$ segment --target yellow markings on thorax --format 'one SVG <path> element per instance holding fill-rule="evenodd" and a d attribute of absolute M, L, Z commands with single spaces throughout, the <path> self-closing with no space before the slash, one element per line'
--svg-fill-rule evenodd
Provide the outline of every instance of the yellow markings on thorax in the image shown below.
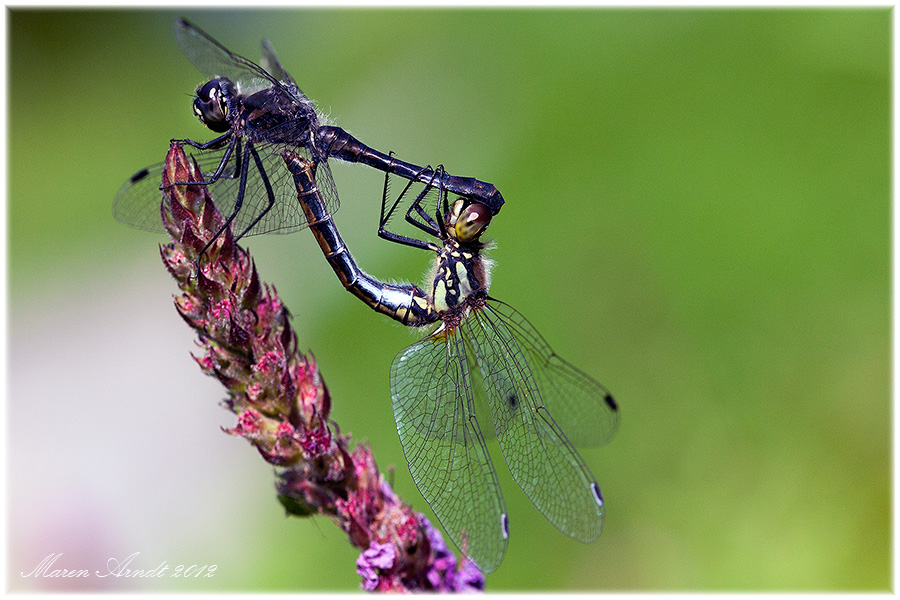
<path fill-rule="evenodd" d="M 473 291 L 468 276 L 468 271 L 464 262 L 461 261 L 456 263 L 456 274 L 459 290 L 462 298 L 468 297 Z"/>
<path fill-rule="evenodd" d="M 447 302 L 447 289 L 445 280 L 441 278 L 436 280 L 434 284 L 433 295 L 433 304 L 436 311 L 440 313 L 449 310 L 449 306 Z"/>

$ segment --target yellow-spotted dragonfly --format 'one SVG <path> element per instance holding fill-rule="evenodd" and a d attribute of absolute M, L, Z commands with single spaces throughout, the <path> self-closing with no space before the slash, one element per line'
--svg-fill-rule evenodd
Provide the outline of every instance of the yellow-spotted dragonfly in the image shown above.
<path fill-rule="evenodd" d="M 286 233 L 305 228 L 308 224 L 297 203 L 293 180 L 280 156 L 285 151 L 295 151 L 317 164 L 317 185 L 326 207 L 333 213 L 338 209 L 339 201 L 327 160 L 330 156 L 349 162 L 357 162 L 407 178 L 428 181 L 436 179 L 447 190 L 478 200 L 496 214 L 504 202 L 501 194 L 493 185 L 470 178 L 440 173 L 399 160 L 367 146 L 339 127 L 325 125 L 313 102 L 306 97 L 280 63 L 271 45 L 265 40 L 262 45 L 262 67 L 228 50 L 207 34 L 185 20 L 175 22 L 175 38 L 187 58 L 210 79 L 196 90 L 193 108 L 200 121 L 219 136 L 207 142 L 179 140 L 190 147 L 207 180 L 200 182 L 176 182 L 172 184 L 206 185 L 218 209 L 227 219 L 208 246 L 230 225 L 237 237 L 272 232 Z M 114 216 L 123 223 L 155 232 L 164 232 L 160 212 L 160 183 L 162 164 L 138 170 L 119 190 L 113 208 Z"/>
<path fill-rule="evenodd" d="M 360 270 L 341 239 L 317 181 L 316 172 L 321 165 L 289 152 L 284 157 L 297 185 L 298 198 L 311 229 L 331 266 L 345 287 L 372 308 L 408 326 L 438 325 L 430 335 L 399 353 L 391 365 L 390 381 L 393 410 L 399 435 L 413 480 L 454 543 L 484 572 L 496 571 L 505 554 L 510 530 L 506 506 L 485 441 L 487 420 L 491 421 L 504 458 L 516 482 L 546 518 L 562 532 L 582 542 L 593 542 L 602 531 L 605 508 L 599 485 L 575 446 L 600 445 L 610 440 L 618 429 L 619 411 L 613 396 L 605 387 L 555 354 L 535 328 L 512 307 L 487 295 L 491 261 L 481 254 L 487 245 L 479 239 L 493 218 L 489 207 L 468 197 L 449 203 L 439 169 L 406 211 L 406 221 L 435 239 L 437 243 L 400 235 L 386 228 L 415 176 L 388 208 L 388 176 L 386 172 L 378 236 L 388 240 L 435 252 L 434 274 L 424 290 L 415 285 L 382 283 Z"/>

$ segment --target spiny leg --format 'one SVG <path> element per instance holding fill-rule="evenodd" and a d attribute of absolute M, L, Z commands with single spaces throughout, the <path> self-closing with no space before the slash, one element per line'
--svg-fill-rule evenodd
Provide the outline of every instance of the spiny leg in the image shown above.
<path fill-rule="evenodd" d="M 215 183 L 221 176 L 236 146 L 238 149 L 236 164 L 240 162 L 240 138 L 234 137 L 227 146 L 219 164 L 209 180 L 199 181 L 171 182 L 168 186 L 161 187 L 160 189 L 165 189 L 174 185 L 210 185 Z M 171 140 L 174 142 L 185 144 L 201 150 L 205 150 L 214 149 L 223 145 L 231 136 L 231 132 L 205 143 L 198 143 L 188 139 L 180 140 Z"/>
<path fill-rule="evenodd" d="M 449 236 L 443 216 L 449 214 L 449 206 L 447 198 L 447 191 L 443 186 L 439 186 L 439 193 L 438 202 L 435 211 L 436 220 L 439 226 L 441 239 L 447 239 Z M 441 173 L 443 179 L 444 169 L 442 165 L 438 165 L 438 169 Z M 420 207 L 417 209 L 422 213 L 424 213 L 424 209 Z M 443 208 L 443 214 L 441 211 Z"/>
<path fill-rule="evenodd" d="M 263 183 L 267 194 L 268 203 L 264 210 L 234 239 L 236 241 L 242 238 L 258 224 L 273 207 L 275 203 L 275 195 L 258 153 L 252 143 L 248 142 L 247 145 L 248 153 L 252 156 L 258 172 Z"/>
<path fill-rule="evenodd" d="M 423 208 L 421 203 L 427 195 L 431 188 L 437 188 L 439 197 L 443 189 L 443 181 L 445 174 L 443 166 L 439 165 L 437 169 L 432 170 L 432 176 L 426 184 L 423 190 L 417 197 L 408 209 L 405 217 L 406 221 L 436 237 L 440 237 L 438 229 L 439 225 L 442 220 L 439 214 L 436 220 L 431 218 Z M 412 215 L 413 211 L 418 215 L 422 222 L 416 221 Z M 434 179 L 440 174 L 438 185 L 434 185 Z M 428 224 L 426 230 L 422 223 Z M 431 170 L 430 164 L 426 169 Z"/>
<path fill-rule="evenodd" d="M 395 233 L 386 228 L 388 221 L 393 214 L 402 199 L 406 194 L 414 180 L 410 180 L 388 210 L 386 211 L 389 186 L 389 171 L 385 171 L 385 180 L 382 197 L 378 232 L 378 236 L 392 242 L 417 248 L 438 251 L 439 247 L 431 243 Z M 436 236 L 437 230 L 428 224 L 424 224 L 410 219 L 409 211 L 407 214 L 407 221 L 432 236 Z"/>
<path fill-rule="evenodd" d="M 417 181 L 420 176 L 427 172 L 431 172 L 431 176 L 425 184 L 424 190 L 415 200 L 405 215 L 405 219 L 407 222 L 431 236 L 437 236 L 437 223 L 432 220 L 429 215 L 423 211 L 418 206 L 431 187 L 434 187 L 434 179 L 437 174 L 429 165 L 421 169 L 415 174 L 415 178 L 409 180 L 403 190 L 397 198 L 388 214 L 388 219 L 392 214 L 413 183 Z M 389 171 L 386 171 L 385 182 L 385 186 L 382 198 L 386 197 L 389 179 Z M 414 208 L 423 221 L 418 221 L 414 219 L 411 213 Z M 439 168 L 443 176 L 443 168 L 439 167 Z M 393 153 L 391 152 L 391 159 L 393 162 Z"/>
<path fill-rule="evenodd" d="M 391 161 L 389 167 L 385 170 L 385 174 L 381 205 L 378 233 L 380 237 L 384 233 L 391 233 L 385 227 L 390 219 L 393 215 L 400 201 L 414 181 L 410 180 L 388 210 L 386 212 L 387 199 L 389 192 L 389 180 L 390 170 L 393 165 L 393 150 L 389 154 Z"/>
<path fill-rule="evenodd" d="M 242 154 L 240 146 L 240 139 L 238 138 L 234 144 L 238 147 L 237 152 L 237 156 L 240 160 L 240 178 L 238 192 L 234 209 L 232 213 L 214 235 L 206 244 L 200 252 L 196 263 L 197 267 L 196 275 L 199 275 L 200 269 L 200 262 L 203 256 L 211 246 L 219 237 L 231 224 L 241 210 L 245 194 L 249 167 L 249 160 L 251 151 Z M 252 150 L 252 145 L 248 142 L 248 150 Z"/>

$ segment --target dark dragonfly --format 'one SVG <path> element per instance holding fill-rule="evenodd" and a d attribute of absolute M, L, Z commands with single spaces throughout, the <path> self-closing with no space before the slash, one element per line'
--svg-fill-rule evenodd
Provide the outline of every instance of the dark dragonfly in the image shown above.
<path fill-rule="evenodd" d="M 179 141 L 196 149 L 195 157 L 207 180 L 192 185 L 206 185 L 219 211 L 228 218 L 216 237 L 230 225 L 238 237 L 270 232 L 289 233 L 309 225 L 297 203 L 293 180 L 280 155 L 286 150 L 297 152 L 317 165 L 317 184 L 326 207 L 332 213 L 338 209 L 339 200 L 327 161 L 328 157 L 364 164 L 411 180 L 436 181 L 446 189 L 481 202 L 495 214 L 503 204 L 503 197 L 493 185 L 471 178 L 455 176 L 410 164 L 370 148 L 339 127 L 325 125 L 313 102 L 306 97 L 283 67 L 267 40 L 262 43 L 262 67 L 228 50 L 204 32 L 184 20 L 175 22 L 175 37 L 183 52 L 194 65 L 211 79 L 197 89 L 193 103 L 195 115 L 212 131 L 221 135 L 207 142 Z M 113 209 L 115 217 L 123 223 L 155 232 L 164 232 L 160 215 L 160 183 L 162 164 L 144 168 L 131 177 L 118 192 Z"/>
<path fill-rule="evenodd" d="M 438 172 L 407 209 L 404 220 L 439 241 L 423 241 L 387 230 L 387 225 L 411 183 L 388 208 L 386 174 L 379 229 L 380 238 L 436 252 L 434 274 L 424 290 L 415 285 L 382 283 L 360 270 L 342 241 L 316 179 L 318 164 L 287 152 L 285 159 L 297 185 L 299 200 L 322 251 L 345 287 L 375 310 L 409 326 L 438 325 L 430 335 L 402 351 L 392 362 L 390 380 L 393 409 L 398 432 L 413 480 L 457 547 L 484 572 L 496 571 L 505 554 L 510 533 L 507 511 L 482 428 L 490 419 L 505 460 L 516 482 L 547 519 L 567 536 L 588 543 L 601 534 L 605 508 L 599 485 L 574 446 L 600 445 L 613 438 L 619 423 L 618 407 L 609 390 L 555 354 L 535 328 L 512 307 L 487 295 L 491 262 L 481 254 L 487 245 L 479 239 L 493 218 L 489 207 L 465 197 L 449 203 Z"/>

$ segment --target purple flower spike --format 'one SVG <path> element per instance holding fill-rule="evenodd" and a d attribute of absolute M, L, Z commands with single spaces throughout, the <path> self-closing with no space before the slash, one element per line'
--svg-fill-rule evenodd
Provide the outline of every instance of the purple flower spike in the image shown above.
<path fill-rule="evenodd" d="M 363 588 L 372 591 L 482 591 L 485 581 L 466 567 L 457 572 L 455 556 L 448 551 L 441 536 L 423 516 L 401 502 L 378 470 L 371 451 L 365 443 L 350 449 L 350 435 L 341 435 L 335 423 L 330 420 L 331 398 L 313 357 L 297 351 L 297 337 L 289 323 L 290 315 L 272 286 L 261 282 L 249 253 L 236 244 L 228 227 L 217 239 L 215 235 L 224 222 L 203 185 L 169 185 L 173 182 L 203 181 L 200 169 L 175 142 L 167 155 L 163 176 L 164 196 L 160 214 L 173 242 L 160 248 L 163 262 L 182 292 L 174 299 L 177 312 L 197 332 L 199 353 L 193 358 L 205 373 L 219 380 L 228 392 L 223 405 L 236 415 L 237 423 L 225 432 L 247 439 L 267 462 L 279 467 L 277 487 L 279 499 L 288 513 L 295 516 L 324 515 L 332 518 L 362 552 L 357 562 Z"/>
<path fill-rule="evenodd" d="M 428 580 L 434 590 L 448 592 L 462 592 L 467 593 L 482 592 L 486 586 L 484 576 L 471 561 L 463 560 L 458 570 L 456 558 L 444 543 L 442 534 L 430 524 L 424 516 L 420 516 L 420 522 L 425 531 L 430 543 L 433 559 L 427 573 Z"/>
<path fill-rule="evenodd" d="M 452 591 L 464 593 L 480 593 L 484 591 L 485 587 L 485 577 L 471 561 L 464 561 L 462 567 L 455 575 L 452 587 Z"/>
<path fill-rule="evenodd" d="M 372 542 L 368 549 L 364 550 L 356 561 L 357 567 L 357 573 L 363 577 L 362 585 L 364 589 L 372 591 L 378 588 L 381 581 L 379 571 L 384 572 L 388 575 L 390 570 L 394 564 L 396 553 L 393 544 L 381 544 L 376 542 Z M 389 578 L 387 582 L 389 586 L 391 582 Z"/>

